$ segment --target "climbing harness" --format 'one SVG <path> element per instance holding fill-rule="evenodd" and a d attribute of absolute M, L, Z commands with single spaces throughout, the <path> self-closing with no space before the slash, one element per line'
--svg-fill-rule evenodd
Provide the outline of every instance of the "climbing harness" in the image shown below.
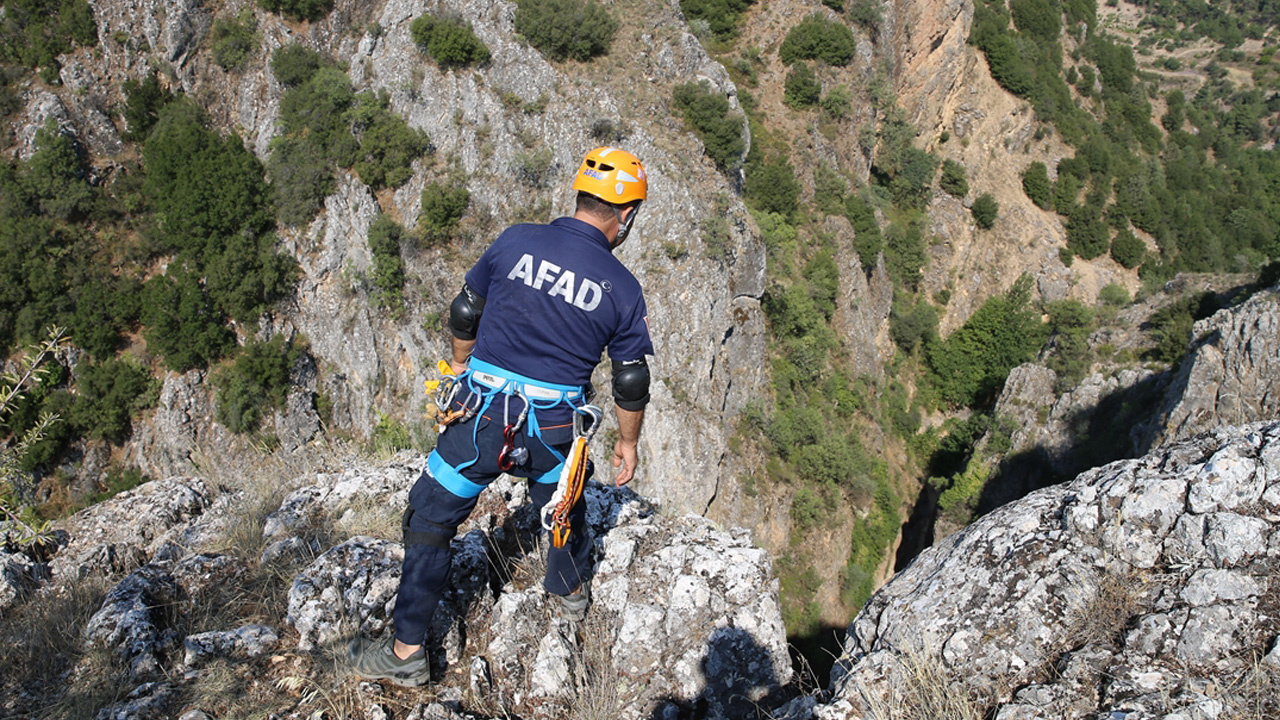
<path fill-rule="evenodd" d="M 549 502 L 542 509 L 542 522 L 544 529 L 551 533 L 554 548 L 563 548 L 571 532 L 569 513 L 583 495 L 588 465 L 587 446 L 599 427 L 602 416 L 601 408 L 593 405 L 585 405 L 574 410 L 574 441 L 569 457 L 563 464 L 556 491 Z"/>

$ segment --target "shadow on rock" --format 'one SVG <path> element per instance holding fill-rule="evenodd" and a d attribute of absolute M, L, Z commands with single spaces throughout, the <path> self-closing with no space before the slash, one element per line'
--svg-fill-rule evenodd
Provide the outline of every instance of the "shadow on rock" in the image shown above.
<path fill-rule="evenodd" d="M 657 701 L 649 720 L 683 720 L 727 718 L 740 719 L 771 717 L 770 710 L 780 705 L 783 700 L 781 689 L 773 671 L 773 660 L 769 651 L 763 647 L 747 632 L 736 627 L 716 628 L 708 642 L 701 663 L 701 671 L 707 685 L 692 701 L 670 698 Z"/>

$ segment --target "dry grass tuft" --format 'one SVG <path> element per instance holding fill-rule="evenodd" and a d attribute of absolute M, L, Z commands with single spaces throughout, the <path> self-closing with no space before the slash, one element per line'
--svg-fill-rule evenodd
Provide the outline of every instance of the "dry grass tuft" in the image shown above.
<path fill-rule="evenodd" d="M 1221 720 L 1272 720 L 1280 716 L 1280 668 L 1255 658 L 1248 671 L 1240 678 L 1225 689 L 1222 698 L 1225 707 Z"/>
<path fill-rule="evenodd" d="M 1070 636 L 1077 642 L 1085 645 L 1111 647 L 1120 641 L 1131 620 L 1142 611 L 1146 580 L 1141 575 L 1131 572 L 1114 573 L 1109 571 L 1100 581 L 1096 592 L 1089 600 L 1083 612 L 1072 623 Z"/>
<path fill-rule="evenodd" d="M 893 677 L 889 698 L 864 695 L 872 720 L 982 720 L 985 713 L 974 693 L 951 676 L 941 659 L 934 653 L 912 651 L 898 657 L 900 671 Z"/>
<path fill-rule="evenodd" d="M 618 623 L 616 614 L 597 604 L 592 607 L 586 619 L 579 627 L 579 643 L 580 653 L 573 669 L 573 678 L 575 697 L 571 707 L 570 720 L 612 720 L 622 713 L 624 705 L 619 693 L 620 676 L 612 661 L 612 649 L 615 643 L 615 629 Z"/>

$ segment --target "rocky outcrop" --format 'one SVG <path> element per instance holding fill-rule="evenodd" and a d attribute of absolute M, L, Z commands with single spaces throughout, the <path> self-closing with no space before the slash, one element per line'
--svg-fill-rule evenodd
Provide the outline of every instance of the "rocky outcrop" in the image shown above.
<path fill-rule="evenodd" d="M 1245 682 L 1223 684 L 1219 679 L 1277 672 L 1275 609 L 1280 597 L 1274 574 L 1280 555 L 1280 424 L 1272 423 L 1217 430 L 1161 449 L 1141 459 L 1121 461 L 1088 472 L 1066 484 L 1044 489 L 986 516 L 927 551 L 874 596 L 852 624 L 831 684 L 829 701 L 816 706 L 796 704 L 792 717 L 861 718 L 890 700 L 901 702 L 912 687 L 906 669 L 926 667 L 929 683 L 944 683 L 949 697 L 966 701 L 982 715 L 1004 718 L 1089 718 L 1136 713 L 1144 717 L 1212 717 L 1255 700 Z"/>
<path fill-rule="evenodd" d="M 1151 425 L 1144 429 L 1140 442 L 1149 447 L 1189 437 L 1221 425 L 1247 423 L 1280 415 L 1280 286 L 1254 295 L 1239 306 L 1222 310 L 1194 325 L 1189 356 L 1170 380 L 1171 388 Z"/>
<path fill-rule="evenodd" d="M 1257 293 L 1240 304 L 1222 310 L 1195 324 L 1187 357 L 1176 366 L 1162 372 L 1145 367 L 1119 367 L 1093 373 L 1069 390 L 1059 392 L 1056 373 L 1043 365 L 1030 362 L 1011 371 L 995 407 L 996 415 L 1010 418 L 1014 427 L 1007 452 L 985 493 L 980 509 L 991 509 L 1043 486 L 1066 479 L 1088 468 L 1111 460 L 1142 455 L 1149 449 L 1221 426 L 1261 421 L 1280 415 L 1280 340 L 1276 340 L 1280 319 L 1280 289 L 1272 288 Z M 1144 341 L 1120 330 L 1107 329 L 1096 332 L 1091 344 L 1120 341 L 1132 352 L 1141 351 Z M 1127 322 L 1138 325 L 1146 316 L 1131 316 Z"/>

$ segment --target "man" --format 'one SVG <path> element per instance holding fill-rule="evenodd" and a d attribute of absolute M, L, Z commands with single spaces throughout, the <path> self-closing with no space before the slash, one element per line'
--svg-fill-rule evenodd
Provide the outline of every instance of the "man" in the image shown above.
<path fill-rule="evenodd" d="M 363 677 L 414 686 L 430 680 L 424 645 L 426 631 L 447 582 L 451 562 L 450 541 L 475 506 L 478 494 L 503 471 L 529 479 L 531 501 L 540 509 L 551 499 L 573 440 L 573 414 L 588 401 L 590 377 L 606 346 L 612 363 L 612 384 L 620 435 L 613 449 L 616 486 L 630 482 L 637 466 L 637 443 L 649 394 L 649 373 L 645 357 L 654 353 L 648 330 L 647 311 L 638 280 L 611 254 L 625 239 L 648 192 L 644 168 L 633 154 L 606 146 L 587 153 L 571 187 L 578 191 L 574 215 L 543 225 L 514 225 L 501 234 L 466 275 L 464 287 L 451 304 L 452 364 L 460 390 L 450 407 L 461 416 L 443 431 L 424 471 L 411 490 L 405 517 L 405 557 L 394 616 L 395 636 L 379 643 L 357 638 L 350 649 L 356 672 Z M 571 532 L 563 548 L 549 547 L 544 587 L 558 601 L 563 616 L 580 621 L 588 608 L 591 539 L 586 524 L 585 498 L 579 498 L 569 512 Z"/>

